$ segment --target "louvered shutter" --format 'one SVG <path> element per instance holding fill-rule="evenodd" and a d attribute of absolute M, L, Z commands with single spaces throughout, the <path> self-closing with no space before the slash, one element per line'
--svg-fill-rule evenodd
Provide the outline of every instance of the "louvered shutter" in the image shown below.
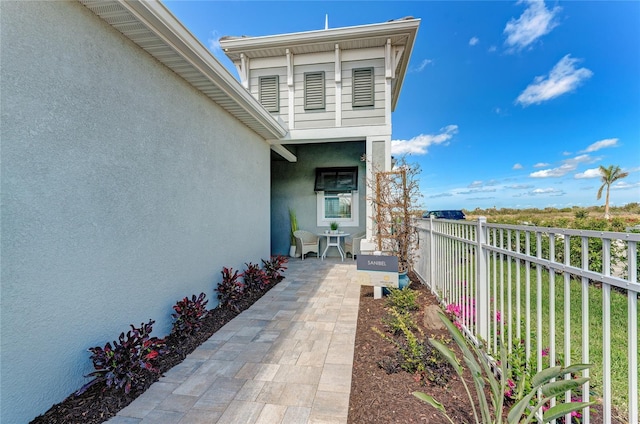
<path fill-rule="evenodd" d="M 324 72 L 317 72 L 313 73 L 304 73 L 304 106 L 305 110 L 321 109 L 325 109 L 325 85 Z"/>
<path fill-rule="evenodd" d="M 373 68 L 353 69 L 353 88 L 352 103 L 353 107 L 374 106 L 374 77 Z"/>
<path fill-rule="evenodd" d="M 259 99 L 260 103 L 264 106 L 267 111 L 272 112 L 279 112 L 279 81 L 278 76 L 267 76 L 265 77 L 260 77 L 259 82 Z"/>

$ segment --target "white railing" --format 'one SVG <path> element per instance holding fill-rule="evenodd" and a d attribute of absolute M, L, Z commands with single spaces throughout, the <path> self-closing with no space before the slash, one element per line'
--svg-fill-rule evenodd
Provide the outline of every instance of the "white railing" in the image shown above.
<path fill-rule="evenodd" d="M 582 372 L 592 380 L 582 388 L 582 401 L 598 398 L 597 411 L 583 410 L 582 422 L 587 423 L 596 416 L 598 422 L 611 423 L 614 416 L 623 422 L 638 423 L 638 300 L 640 289 L 638 278 L 640 234 L 492 224 L 482 217 L 479 221 L 418 220 L 419 240 L 418 255 L 413 268 L 448 310 L 454 312 L 466 333 L 477 341 L 482 341 L 489 354 L 494 356 L 503 345 L 511 353 L 515 348 L 523 349 L 538 371 L 551 364 L 593 363 L 591 369 Z M 566 393 L 565 402 L 575 398 L 576 394 Z"/>

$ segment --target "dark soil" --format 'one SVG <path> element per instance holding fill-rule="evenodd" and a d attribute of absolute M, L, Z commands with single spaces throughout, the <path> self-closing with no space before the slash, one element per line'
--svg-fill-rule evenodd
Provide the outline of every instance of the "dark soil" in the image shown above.
<path fill-rule="evenodd" d="M 361 290 L 356 337 L 348 420 L 348 424 L 428 423 L 439 424 L 449 422 L 436 409 L 414 397 L 412 393 L 416 391 L 424 392 L 439 401 L 455 423 L 476 423 L 464 385 L 452 369 L 448 381 L 430 382 L 422 376 L 413 375 L 403 371 L 387 373 L 393 366 L 397 348 L 371 329 L 375 326 L 383 331 L 385 327 L 381 320 L 387 313 L 385 299 L 373 299 L 373 287 L 362 286 Z M 422 329 L 426 337 L 451 340 L 447 329 L 433 329 L 434 325 L 431 313 L 425 316 L 425 310 L 436 310 L 439 306 L 438 301 L 425 285 L 419 283 L 415 276 L 410 275 L 412 281 L 410 287 L 420 293 L 418 302 L 420 310 L 413 312 L 414 320 Z M 604 422 L 602 404 L 596 404 L 591 410 L 591 422 Z M 465 381 L 475 397 L 475 391 L 473 381 L 469 373 L 465 370 Z M 619 418 L 616 412 L 610 421 L 615 424 L 622 424 L 626 421 Z M 455 351 L 458 358 L 463 358 L 454 342 L 447 345 Z M 510 404 L 506 406 L 505 419 Z M 487 387 L 487 399 L 491 398 Z M 479 415 L 480 410 L 476 402 Z"/>
<path fill-rule="evenodd" d="M 432 382 L 420 375 L 414 375 L 402 370 L 389 374 L 385 369 L 392 368 L 388 365 L 396 359 L 396 347 L 372 330 L 373 325 L 383 331 L 384 326 L 380 319 L 387 315 L 385 299 L 373 299 L 373 287 L 361 287 L 360 304 L 356 334 L 354 361 L 348 419 L 348 424 L 373 423 L 442 423 L 447 420 L 430 406 L 414 397 L 411 392 L 421 391 L 430 395 L 442 403 L 454 422 L 474 422 L 474 420 L 463 385 L 453 370 L 449 369 L 440 381 Z M 423 329 L 425 336 L 451 340 L 448 332 L 445 328 L 440 329 L 426 328 L 423 322 L 424 312 L 427 307 L 439 305 L 425 285 L 412 281 L 410 287 L 420 293 L 418 300 L 421 309 L 412 313 L 415 322 Z M 382 360 L 387 366 L 383 370 L 379 364 Z M 468 382 L 472 390 L 474 383 Z M 442 360 L 443 367 L 446 362 Z"/>
<path fill-rule="evenodd" d="M 104 383 L 96 383 L 85 392 L 78 396 L 72 394 L 60 403 L 52 406 L 48 411 L 34 419 L 30 424 L 69 424 L 73 423 L 92 424 L 103 423 L 129 404 L 160 378 L 161 374 L 167 371 L 184 360 L 186 356 L 207 340 L 217 331 L 241 312 L 248 308 L 274 286 L 270 285 L 264 292 L 257 292 L 245 297 L 238 303 L 239 311 L 235 312 L 229 309 L 217 308 L 210 310 L 203 320 L 200 330 L 190 337 L 180 339 L 171 335 L 166 338 L 167 353 L 158 357 L 154 363 L 159 370 L 159 374 L 147 372 L 144 379 L 136 390 L 132 389 L 129 394 L 119 391 L 108 389 Z"/>
<path fill-rule="evenodd" d="M 439 424 L 447 421 L 435 409 L 414 397 L 411 392 L 418 391 L 425 392 L 441 402 L 454 421 L 460 423 L 475 422 L 464 387 L 454 372 L 437 374 L 441 377 L 410 374 L 404 371 L 389 373 L 385 372 L 397 367 L 397 349 L 370 328 L 374 326 L 384 331 L 384 325 L 380 319 L 386 315 L 384 299 L 374 300 L 372 287 L 362 287 L 360 299 L 348 420 L 348 424 L 429 423 Z M 129 404 L 159 378 L 160 374 L 149 373 L 139 388 L 126 395 L 122 392 L 108 389 L 101 383 L 96 384 L 79 396 L 72 394 L 62 402 L 53 406 L 44 414 L 33 420 L 32 424 L 54 423 L 59 424 L 81 423 L 92 424 L 103 423 Z M 166 339 L 168 353 L 160 357 L 156 364 L 162 374 L 183 361 L 185 357 L 239 313 L 225 309 L 217 308 L 209 311 L 199 332 L 190 338 L 179 340 L 171 336 Z M 444 329 L 425 328 L 424 323 L 424 310 L 438 305 L 437 300 L 424 285 L 412 280 L 411 287 L 420 293 L 419 304 L 421 309 L 414 312 L 415 319 L 428 337 L 449 339 L 448 332 Z M 243 299 L 239 306 L 241 311 L 247 309 L 267 291 Z M 601 408 L 597 405 L 592 415 L 596 422 L 602 422 Z M 473 391 L 473 383 L 467 375 L 467 383 Z M 613 423 L 623 423 L 614 419 Z"/>

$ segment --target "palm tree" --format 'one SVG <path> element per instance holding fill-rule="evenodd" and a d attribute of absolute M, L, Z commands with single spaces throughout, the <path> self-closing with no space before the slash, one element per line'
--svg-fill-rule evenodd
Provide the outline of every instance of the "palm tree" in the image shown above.
<path fill-rule="evenodd" d="M 597 195 L 598 200 L 601 198 L 603 189 L 606 187 L 605 211 L 604 218 L 606 219 L 610 219 L 609 208 L 609 200 L 610 188 L 611 184 L 620 179 L 627 177 L 630 174 L 627 172 L 622 172 L 619 166 L 610 165 L 607 169 L 601 165 L 599 169 L 601 176 L 602 185 L 599 189 Z"/>

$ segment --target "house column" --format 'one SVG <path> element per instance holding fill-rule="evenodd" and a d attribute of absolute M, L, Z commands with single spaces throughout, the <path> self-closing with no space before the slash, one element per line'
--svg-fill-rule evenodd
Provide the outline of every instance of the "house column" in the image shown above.
<path fill-rule="evenodd" d="M 334 72 L 335 76 L 335 127 L 341 127 L 342 115 L 342 96 L 341 73 L 341 54 L 339 44 L 335 44 L 335 68 Z"/>
<path fill-rule="evenodd" d="M 392 87 L 392 81 L 395 73 L 394 68 L 391 44 L 391 39 L 387 39 L 385 46 L 385 124 L 391 126 L 391 109 Z"/>
<path fill-rule="evenodd" d="M 366 142 L 366 180 L 367 182 L 365 195 L 367 199 L 372 199 L 375 194 L 374 189 L 369 182 L 374 181 L 376 172 L 387 171 L 391 170 L 391 155 L 390 151 L 391 139 L 391 135 L 382 136 L 367 137 Z M 373 238 L 374 232 L 373 206 L 371 200 L 366 200 L 366 237 L 368 240 Z"/>
<path fill-rule="evenodd" d="M 293 55 L 288 48 L 286 51 L 287 78 L 288 94 L 288 114 L 289 120 L 288 124 L 290 130 L 295 128 L 295 98 L 294 100 L 295 93 L 294 78 Z"/>
<path fill-rule="evenodd" d="M 242 52 L 240 56 L 241 59 L 239 64 L 236 64 L 236 68 L 238 72 L 242 86 L 249 91 L 249 63 L 250 59 Z"/>

